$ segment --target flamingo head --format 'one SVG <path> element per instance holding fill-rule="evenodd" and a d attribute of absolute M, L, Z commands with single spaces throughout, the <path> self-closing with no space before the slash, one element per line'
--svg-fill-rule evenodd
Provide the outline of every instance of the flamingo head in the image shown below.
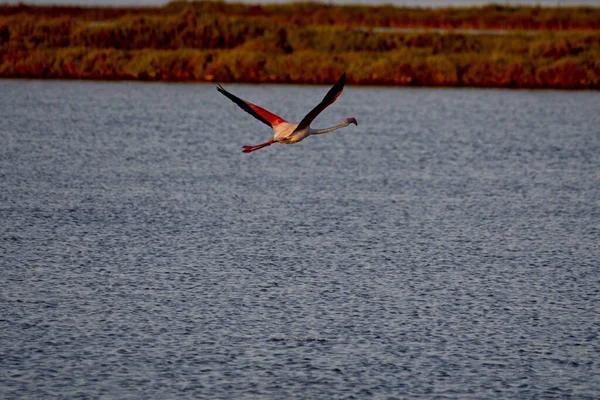
<path fill-rule="evenodd" d="M 346 118 L 346 120 L 345 120 L 347 124 L 347 125 L 352 124 L 358 125 L 357 120 L 354 118 Z"/>

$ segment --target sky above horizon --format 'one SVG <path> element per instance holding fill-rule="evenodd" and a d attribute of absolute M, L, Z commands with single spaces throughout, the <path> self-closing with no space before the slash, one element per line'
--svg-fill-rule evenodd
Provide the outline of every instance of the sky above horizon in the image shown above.
<path fill-rule="evenodd" d="M 336 0 L 332 1 L 324 1 L 325 3 L 340 4 L 392 4 L 398 6 L 422 6 L 427 7 L 450 6 L 464 6 L 483 5 L 493 3 L 499 4 L 522 5 L 528 5 L 555 6 L 560 5 L 564 6 L 577 5 L 600 6 L 600 0 L 503 0 L 492 1 L 486 0 Z M 76 5 L 99 6 L 158 6 L 166 4 L 169 0 L 0 0 L 0 4 L 15 4 L 21 2 L 34 5 Z M 286 0 L 235 0 L 236 2 L 251 3 L 278 3 L 291 2 Z"/>

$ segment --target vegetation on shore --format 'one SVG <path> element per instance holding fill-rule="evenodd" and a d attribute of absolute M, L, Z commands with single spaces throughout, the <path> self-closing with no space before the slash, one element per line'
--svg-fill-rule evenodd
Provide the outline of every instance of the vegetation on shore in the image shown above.
<path fill-rule="evenodd" d="M 183 81 L 331 83 L 344 71 L 348 73 L 348 83 L 358 84 L 593 89 L 600 89 L 600 8 L 556 8 L 491 6 L 479 8 L 449 8 L 435 9 L 356 6 L 336 6 L 314 3 L 300 3 L 263 6 L 216 2 L 178 2 L 161 7 L 133 8 L 109 8 L 0 6 L 0 78 L 124 79 Z M 503 30 L 472 33 L 456 29 Z"/>

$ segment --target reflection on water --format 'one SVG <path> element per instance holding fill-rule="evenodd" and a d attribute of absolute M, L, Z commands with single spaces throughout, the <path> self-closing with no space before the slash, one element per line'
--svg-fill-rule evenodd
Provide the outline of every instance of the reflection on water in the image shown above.
<path fill-rule="evenodd" d="M 600 93 L 584 92 L 377 88 L 347 87 L 342 96 L 319 117 L 314 126 L 327 126 L 347 116 L 356 116 L 361 124 L 356 128 L 310 138 L 296 145 L 274 146 L 246 155 L 240 146 L 269 139 L 269 130 L 207 85 L 16 81 L 0 81 L 0 264 L 0 355 L 0 398 L 99 397 L 122 398 L 342 398 L 353 397 L 595 398 L 600 390 L 597 310 L 600 202 L 600 119 L 597 109 Z M 329 90 L 326 86 L 227 85 L 234 93 L 288 119 L 298 121 Z"/>

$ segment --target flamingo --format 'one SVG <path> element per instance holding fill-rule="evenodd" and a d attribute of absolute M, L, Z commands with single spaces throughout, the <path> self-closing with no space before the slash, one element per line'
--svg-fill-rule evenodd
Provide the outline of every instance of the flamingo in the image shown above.
<path fill-rule="evenodd" d="M 309 112 L 298 124 L 290 123 L 278 116 L 256 105 L 242 99 L 225 90 L 220 84 L 216 89 L 236 104 L 245 111 L 260 121 L 272 128 L 273 132 L 273 139 L 257 145 L 247 146 L 243 146 L 243 152 L 248 153 L 269 146 L 274 143 L 291 144 L 299 142 L 311 135 L 322 134 L 346 127 L 352 124 L 358 125 L 356 118 L 346 118 L 339 124 L 329 128 L 323 129 L 313 129 L 309 126 L 313 121 L 323 110 L 334 102 L 342 93 L 345 82 L 345 72 L 328 92 L 320 103 Z"/>

